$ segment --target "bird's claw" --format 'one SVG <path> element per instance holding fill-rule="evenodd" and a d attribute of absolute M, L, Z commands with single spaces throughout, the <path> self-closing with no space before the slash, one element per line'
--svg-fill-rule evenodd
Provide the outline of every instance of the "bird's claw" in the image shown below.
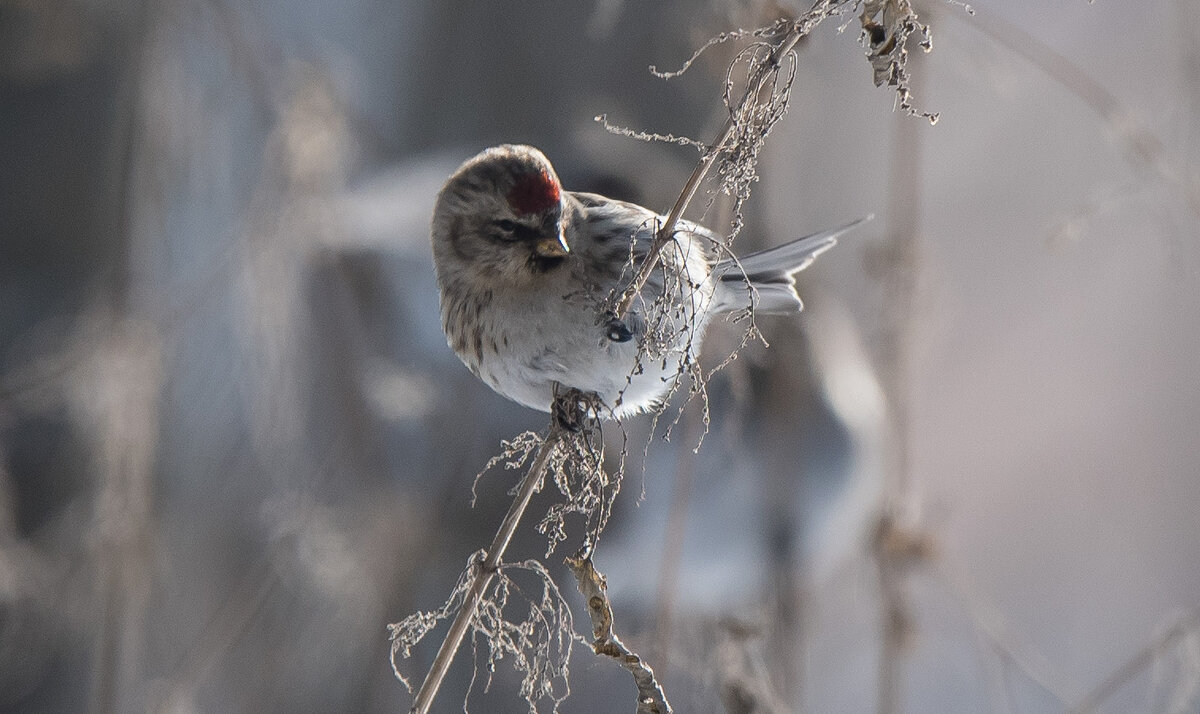
<path fill-rule="evenodd" d="M 569 390 L 568 392 L 555 398 L 552 404 L 552 417 L 557 426 L 570 433 L 580 433 L 583 429 L 586 418 L 584 403 L 579 398 L 580 393 L 576 390 Z"/>

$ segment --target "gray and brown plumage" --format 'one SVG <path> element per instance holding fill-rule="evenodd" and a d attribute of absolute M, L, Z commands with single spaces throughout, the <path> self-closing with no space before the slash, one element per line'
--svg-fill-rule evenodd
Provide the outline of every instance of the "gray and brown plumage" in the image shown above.
<path fill-rule="evenodd" d="M 798 312 L 802 307 L 792 276 L 836 243 L 837 237 L 860 222 L 820 233 L 735 260 L 719 258 L 720 237 L 692 223 L 681 221 L 660 262 L 624 321 L 615 325 L 603 319 L 602 300 L 628 285 L 634 269 L 648 249 L 661 218 L 647 208 L 593 194 L 564 191 L 550 162 L 540 151 L 530 146 L 506 145 L 489 148 L 464 163 L 449 179 L 437 198 L 432 224 L 432 247 L 441 299 L 442 324 L 451 347 L 473 373 L 502 395 L 524 405 L 549 412 L 555 386 L 597 393 L 616 418 L 652 408 L 668 394 L 683 365 L 694 357 L 711 317 L 752 307 L 759 312 Z"/>

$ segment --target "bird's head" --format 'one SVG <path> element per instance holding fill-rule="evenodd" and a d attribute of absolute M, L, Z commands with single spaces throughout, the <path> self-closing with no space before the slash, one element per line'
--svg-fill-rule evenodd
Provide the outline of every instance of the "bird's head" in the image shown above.
<path fill-rule="evenodd" d="M 432 228 L 433 250 L 440 276 L 444 279 L 451 270 L 478 281 L 524 282 L 560 267 L 571 253 L 564 234 L 563 218 L 564 206 L 561 185 L 551 164 L 539 150 L 529 146 L 505 145 L 487 149 L 464 163 L 451 177 L 439 195 L 435 209 Z"/>

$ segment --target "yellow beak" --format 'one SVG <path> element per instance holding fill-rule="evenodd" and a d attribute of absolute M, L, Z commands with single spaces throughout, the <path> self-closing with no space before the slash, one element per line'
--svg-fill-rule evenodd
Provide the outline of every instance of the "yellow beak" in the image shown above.
<path fill-rule="evenodd" d="M 559 230 L 556 236 L 540 238 L 535 245 L 535 252 L 539 257 L 550 258 L 560 258 L 565 257 L 569 254 L 570 249 L 561 230 Z"/>

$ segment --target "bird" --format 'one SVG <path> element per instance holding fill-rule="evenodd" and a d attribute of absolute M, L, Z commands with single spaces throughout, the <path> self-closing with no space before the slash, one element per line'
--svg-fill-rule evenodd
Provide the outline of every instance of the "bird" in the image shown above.
<path fill-rule="evenodd" d="M 606 416 L 615 419 L 660 408 L 695 361 L 708 323 L 718 314 L 797 313 L 804 306 L 795 288 L 794 275 L 836 244 L 838 237 L 868 218 L 738 258 L 728 252 L 719 234 L 682 219 L 660 253 L 660 263 L 641 287 L 625 316 L 612 313 L 613 298 L 628 288 L 641 261 L 645 259 L 664 217 L 645 207 L 595 194 L 564 190 L 551 162 L 533 146 L 506 144 L 486 149 L 464 162 L 449 178 L 436 198 L 431 225 L 431 246 L 440 299 L 441 322 L 450 347 L 471 371 L 500 395 L 528 407 L 552 413 L 558 390 L 572 389 L 598 398 Z"/>

